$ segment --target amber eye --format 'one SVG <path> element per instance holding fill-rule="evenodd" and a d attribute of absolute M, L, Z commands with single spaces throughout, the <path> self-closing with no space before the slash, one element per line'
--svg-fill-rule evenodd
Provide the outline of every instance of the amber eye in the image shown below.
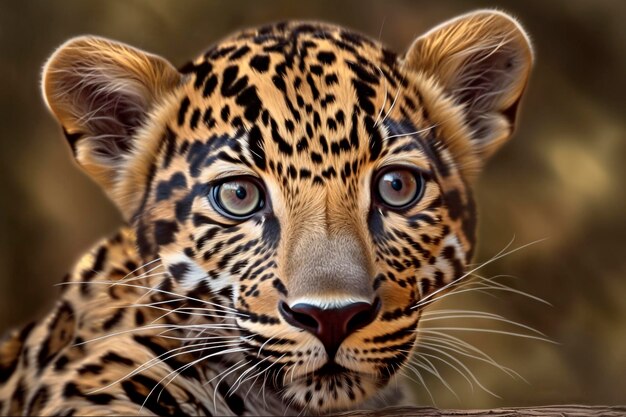
<path fill-rule="evenodd" d="M 378 177 L 375 185 L 378 196 L 382 203 L 393 209 L 404 208 L 414 203 L 421 197 L 423 186 L 423 180 L 420 174 L 412 170 L 405 168 L 393 168 L 382 172 Z"/>
<path fill-rule="evenodd" d="M 249 178 L 242 177 L 231 180 L 225 181 L 213 187 L 211 193 L 211 201 L 214 207 L 222 214 L 235 219 L 243 219 L 250 216 L 259 210 L 264 206 L 263 192 L 257 182 Z"/>

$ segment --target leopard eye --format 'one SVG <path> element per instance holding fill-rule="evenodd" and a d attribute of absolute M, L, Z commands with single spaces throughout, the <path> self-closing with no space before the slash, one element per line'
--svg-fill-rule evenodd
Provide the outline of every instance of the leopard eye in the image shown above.
<path fill-rule="evenodd" d="M 223 215 L 236 219 L 245 219 L 264 207 L 263 193 L 256 181 L 243 177 L 220 183 L 212 188 L 211 198 L 213 206 Z"/>
<path fill-rule="evenodd" d="M 404 208 L 418 201 L 421 196 L 423 188 L 423 180 L 420 174 L 410 169 L 404 168 L 393 168 L 382 172 L 378 177 L 375 185 L 378 197 L 382 203 L 394 209 Z"/>

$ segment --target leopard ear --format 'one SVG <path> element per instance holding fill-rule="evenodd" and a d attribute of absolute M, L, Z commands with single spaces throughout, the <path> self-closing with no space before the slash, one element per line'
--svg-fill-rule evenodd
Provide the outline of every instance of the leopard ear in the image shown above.
<path fill-rule="evenodd" d="M 511 17 L 501 12 L 490 10 L 480 10 L 448 21 L 415 40 L 406 55 L 406 64 L 435 78 L 455 101 L 463 106 L 466 121 L 471 130 L 471 152 L 483 161 L 493 154 L 510 136 L 514 128 L 519 104 L 529 77 L 533 59 L 530 42 L 522 27 Z"/>
<path fill-rule="evenodd" d="M 181 76 L 172 65 L 164 59 L 138 50 L 123 44 L 96 37 L 77 37 L 62 45 L 49 59 L 44 68 L 42 84 L 44 97 L 49 108 L 61 124 L 78 162 L 110 195 L 123 172 L 128 155 L 136 146 L 134 142 L 138 130 L 146 120 L 147 115 L 159 98 L 177 85 Z"/>

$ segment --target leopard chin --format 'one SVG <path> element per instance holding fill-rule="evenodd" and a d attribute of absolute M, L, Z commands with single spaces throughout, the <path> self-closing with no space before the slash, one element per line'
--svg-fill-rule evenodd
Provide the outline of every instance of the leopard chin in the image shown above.
<path fill-rule="evenodd" d="M 324 413 L 350 409 L 355 407 L 355 405 L 364 403 L 367 399 L 376 394 L 388 382 L 375 375 L 358 372 L 344 367 L 334 362 L 328 362 L 321 367 L 297 378 L 292 381 L 286 376 L 287 381 L 281 391 L 285 402 L 293 404 L 309 413 Z"/>

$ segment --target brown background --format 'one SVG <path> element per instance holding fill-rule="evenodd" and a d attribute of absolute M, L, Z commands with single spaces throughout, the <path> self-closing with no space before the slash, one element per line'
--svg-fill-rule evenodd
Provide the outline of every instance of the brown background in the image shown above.
<path fill-rule="evenodd" d="M 258 2 L 160 1 L 12 1 L 0 2 L 0 330 L 46 311 L 56 293 L 54 286 L 75 259 L 90 243 L 119 226 L 120 217 L 98 188 L 78 171 L 53 119 L 46 113 L 38 88 L 40 68 L 55 47 L 73 35 L 88 33 L 110 37 L 165 56 L 178 66 L 233 30 L 251 25 L 290 18 L 320 19 L 341 23 L 381 39 L 400 52 L 416 36 L 443 20 L 479 7 L 497 7 L 517 15 L 531 34 L 537 60 L 516 139 L 494 158 L 476 187 L 481 213 L 479 262 L 488 259 L 515 237 L 514 246 L 549 238 L 480 270 L 484 275 L 511 274 L 506 283 L 552 302 L 552 308 L 513 294 L 501 293 L 492 296 L 470 293 L 450 297 L 442 308 L 471 308 L 500 314 L 543 331 L 558 344 L 473 332 L 454 332 L 523 375 L 528 384 L 468 358 L 463 360 L 484 385 L 502 397 L 497 399 L 476 387 L 472 393 L 466 381 L 442 362 L 435 361 L 442 375 L 460 395 L 457 401 L 435 377 L 424 375 L 439 407 L 485 407 L 572 402 L 626 404 L 626 235 L 624 186 L 626 150 L 624 112 L 626 61 L 626 1 L 379 1 Z M 451 325 L 495 329 L 515 329 L 483 321 L 455 321 Z M 423 389 L 415 388 L 423 404 L 431 401 Z"/>

